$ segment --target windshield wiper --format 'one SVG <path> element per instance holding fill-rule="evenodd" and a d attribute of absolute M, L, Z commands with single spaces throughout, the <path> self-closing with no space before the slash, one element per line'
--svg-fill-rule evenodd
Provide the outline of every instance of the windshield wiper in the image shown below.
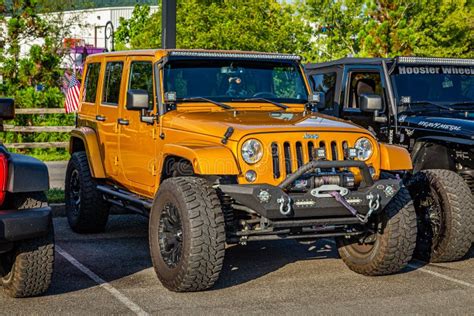
<path fill-rule="evenodd" d="M 211 103 L 220 107 L 227 110 L 231 109 L 235 109 L 229 105 L 216 101 L 207 98 L 201 97 L 190 97 L 188 98 L 180 98 L 176 100 L 179 102 L 198 101 L 202 101 Z"/>
<path fill-rule="evenodd" d="M 450 111 L 455 111 L 454 109 L 448 106 L 442 105 L 434 102 L 428 101 L 414 101 L 410 102 L 403 103 L 406 104 L 409 106 L 413 105 L 422 104 L 432 105 L 439 108 Z"/>
<path fill-rule="evenodd" d="M 264 98 L 249 98 L 247 99 L 246 99 L 241 100 L 245 102 L 254 101 L 262 101 L 273 104 L 274 105 L 286 110 L 287 108 L 288 110 L 288 106 L 285 105 L 281 103 Z"/>

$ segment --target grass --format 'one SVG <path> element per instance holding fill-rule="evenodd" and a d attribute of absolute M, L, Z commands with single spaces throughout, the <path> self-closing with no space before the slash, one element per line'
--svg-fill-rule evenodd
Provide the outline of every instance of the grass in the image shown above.
<path fill-rule="evenodd" d="M 69 153 L 67 152 L 57 152 L 55 153 L 31 153 L 27 155 L 29 155 L 43 161 L 68 161 L 70 157 Z"/>
<path fill-rule="evenodd" d="M 64 203 L 64 192 L 62 189 L 52 188 L 54 189 L 50 189 L 47 193 L 48 202 L 51 204 L 52 203 Z"/>

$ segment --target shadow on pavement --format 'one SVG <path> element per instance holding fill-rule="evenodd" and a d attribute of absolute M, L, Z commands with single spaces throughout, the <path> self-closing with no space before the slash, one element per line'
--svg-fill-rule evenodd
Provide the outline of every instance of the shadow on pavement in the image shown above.
<path fill-rule="evenodd" d="M 315 265 L 319 259 L 338 258 L 337 249 L 333 243 L 323 240 L 300 243 L 293 240 L 282 240 L 280 241 L 274 241 L 256 242 L 250 243 L 246 246 L 233 245 L 226 249 L 226 254 L 222 271 L 219 279 L 212 289 L 215 290 L 235 286 L 260 278 L 281 268 L 291 263 L 304 260 L 315 260 Z"/>
<path fill-rule="evenodd" d="M 64 250 L 89 269 L 107 282 L 123 279 L 152 267 L 148 245 L 148 223 L 146 219 L 138 215 L 116 215 L 111 217 L 105 233 L 90 235 L 80 235 L 72 232 L 64 218 L 55 220 L 57 244 Z M 289 264 L 304 260 L 314 260 L 316 265 L 319 259 L 333 259 L 339 257 L 334 243 L 325 239 L 308 242 L 299 242 L 291 240 L 252 242 L 245 246 L 234 245 L 227 247 L 223 268 L 218 281 L 211 290 L 221 289 L 236 286 L 262 277 L 278 270 Z M 52 286 L 46 295 L 56 295 L 83 290 L 98 285 L 56 252 L 55 272 Z M 463 260 L 474 258 L 474 246 L 470 251 Z M 144 282 L 138 278 L 128 278 L 127 283 Z M 412 266 L 405 269 L 400 273 L 410 272 L 417 269 Z M 415 264 L 422 266 L 426 263 L 418 262 Z M 156 283 L 160 282 L 153 273 Z"/>
<path fill-rule="evenodd" d="M 72 232 L 69 227 L 65 218 L 55 219 L 56 237 L 56 242 L 59 246 L 82 264 L 107 282 L 122 279 L 152 267 L 148 245 L 148 220 L 138 215 L 117 215 L 110 217 L 105 233 L 83 235 Z M 303 260 L 313 260 L 338 257 L 334 244 L 324 240 L 300 243 L 292 240 L 252 242 L 246 246 L 233 245 L 226 248 L 226 256 L 220 278 L 213 289 L 220 289 L 235 286 L 262 277 L 283 267 L 288 264 Z M 55 272 L 52 286 L 46 295 L 55 295 L 82 290 L 98 285 L 56 252 Z M 158 285 L 159 280 L 155 278 Z"/>

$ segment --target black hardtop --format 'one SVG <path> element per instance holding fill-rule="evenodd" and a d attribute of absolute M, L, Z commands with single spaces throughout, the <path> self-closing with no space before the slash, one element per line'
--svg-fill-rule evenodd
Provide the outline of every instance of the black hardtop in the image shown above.
<path fill-rule="evenodd" d="M 306 64 L 305 67 L 307 69 L 315 69 L 328 67 L 341 65 L 354 64 L 358 64 L 362 65 L 367 64 L 381 64 L 383 60 L 387 61 L 391 61 L 393 59 L 385 58 L 360 58 L 350 57 L 346 57 L 344 58 L 343 58 L 327 62 Z"/>
<path fill-rule="evenodd" d="M 326 62 L 318 63 L 310 63 L 305 65 L 305 70 L 313 70 L 323 68 L 336 66 L 353 65 L 381 65 L 384 60 L 388 63 L 396 61 L 400 64 L 438 65 L 455 66 L 465 66 L 469 67 L 474 65 L 474 59 L 454 58 L 428 57 L 406 57 L 384 58 L 363 58 L 349 57 L 346 57 L 335 60 Z"/>

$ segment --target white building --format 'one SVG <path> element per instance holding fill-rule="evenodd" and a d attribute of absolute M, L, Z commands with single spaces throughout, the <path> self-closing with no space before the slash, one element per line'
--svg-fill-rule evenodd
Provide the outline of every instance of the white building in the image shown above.
<path fill-rule="evenodd" d="M 132 15 L 134 8 L 133 6 L 125 6 L 123 7 L 112 7 L 67 11 L 60 13 L 52 13 L 51 15 L 55 14 L 55 17 L 60 16 L 63 20 L 65 25 L 68 25 L 70 34 L 68 38 L 64 41 L 65 46 L 74 47 L 74 46 L 107 49 L 111 50 L 112 42 L 110 28 L 107 29 L 107 35 L 109 38 L 106 44 L 106 30 L 105 28 L 107 24 L 112 25 L 115 31 L 119 25 L 121 18 L 129 19 Z M 72 54 L 64 59 L 63 64 L 63 68 L 74 68 L 79 67 L 82 63 L 81 54 Z M 41 44 L 41 40 L 35 40 L 22 43 L 21 48 L 21 53 L 23 56 L 27 55 L 32 45 L 37 44 Z M 155 12 L 159 6 L 150 6 L 150 13 Z"/>
<path fill-rule="evenodd" d="M 64 12 L 64 19 L 67 20 L 77 17 L 81 19 L 71 28 L 71 38 L 83 40 L 85 44 L 103 48 L 106 46 L 105 41 L 105 27 L 108 22 L 111 22 L 115 30 L 119 25 L 120 18 L 129 19 L 132 15 L 134 7 L 109 7 L 107 8 L 102 8 L 82 10 L 70 11 Z M 151 13 L 155 12 L 158 8 L 158 6 L 151 6 L 150 8 Z M 86 26 L 80 27 L 81 24 Z"/>

